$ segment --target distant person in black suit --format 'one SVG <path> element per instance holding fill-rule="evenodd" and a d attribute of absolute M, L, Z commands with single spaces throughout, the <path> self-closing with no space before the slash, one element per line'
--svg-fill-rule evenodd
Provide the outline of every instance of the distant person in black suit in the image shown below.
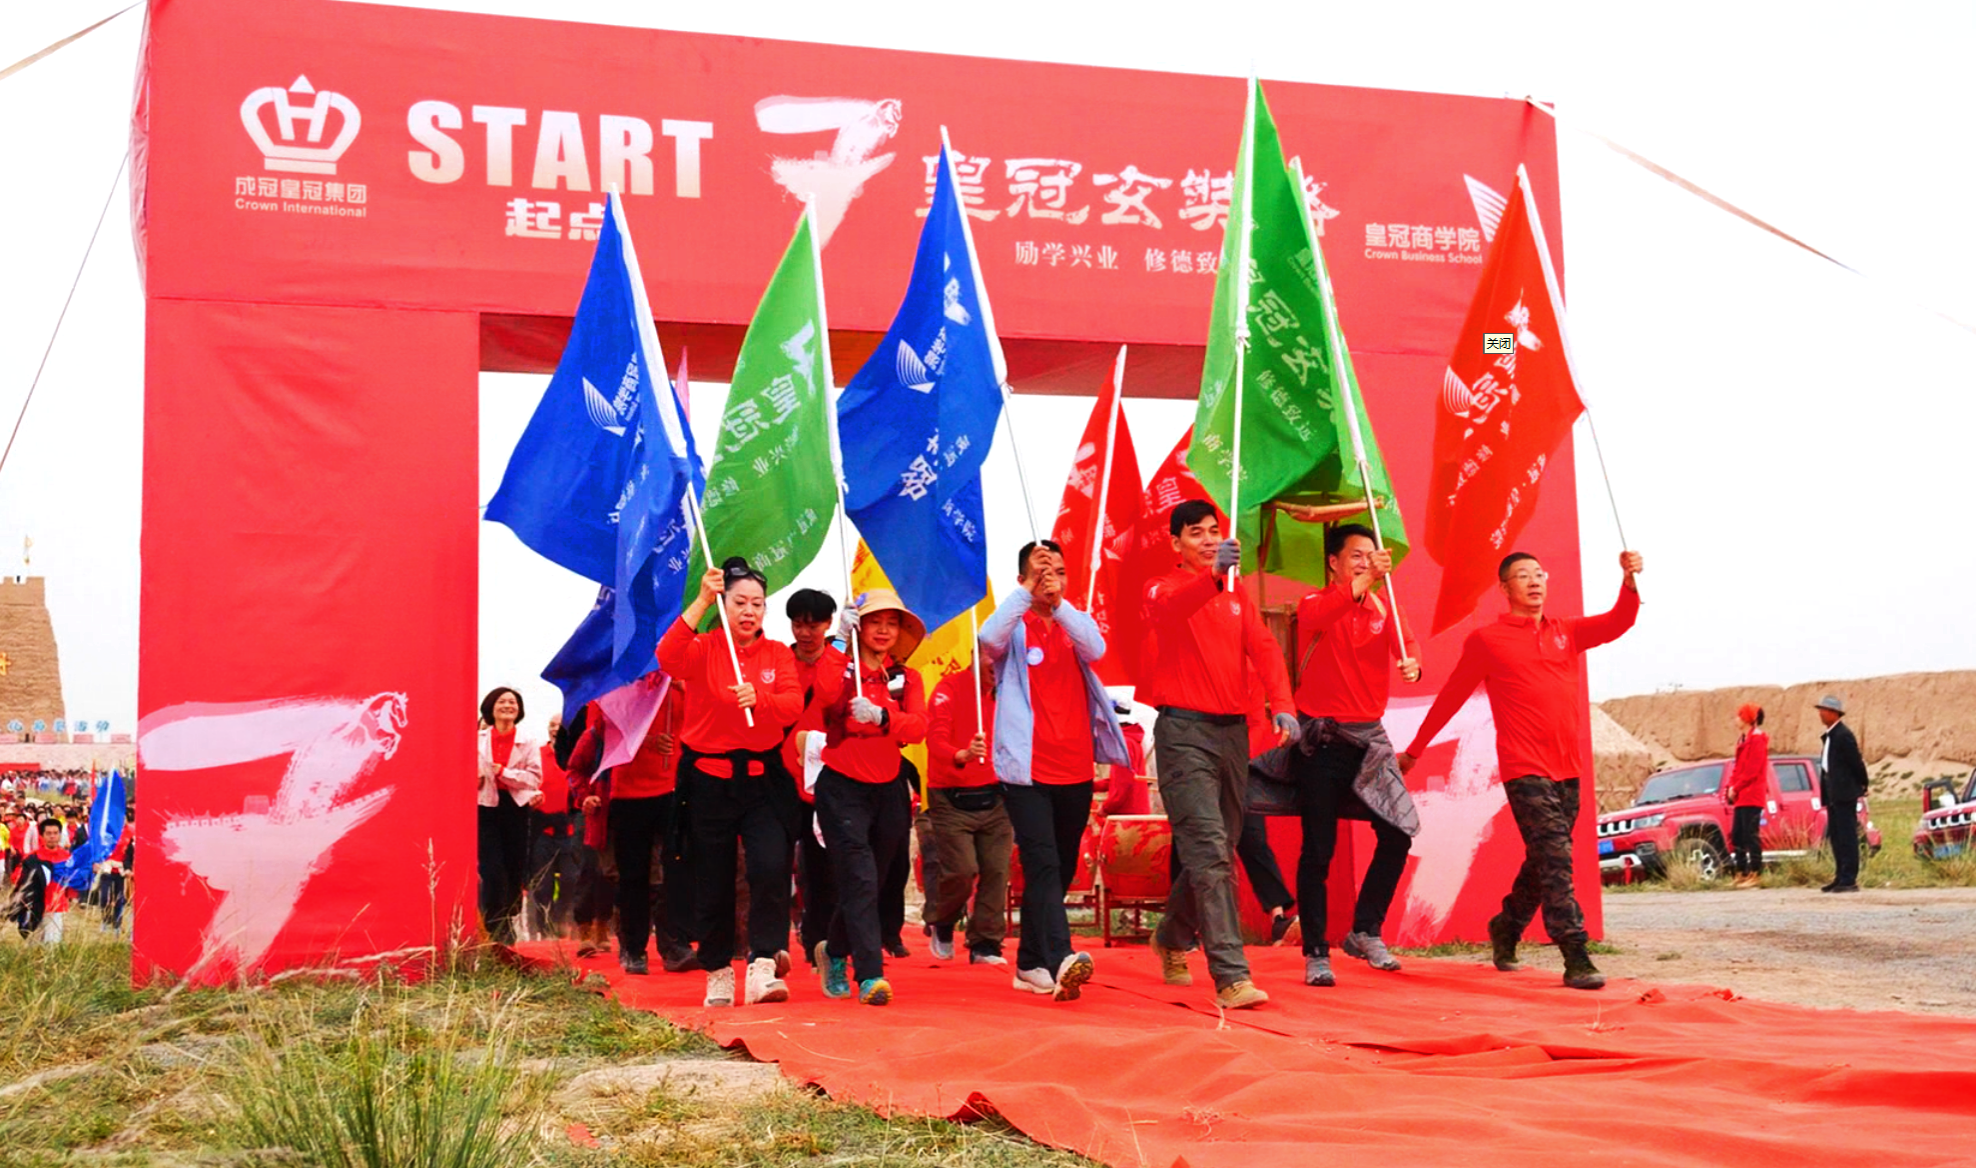
<path fill-rule="evenodd" d="M 1825 727 L 1821 757 L 1822 784 L 1821 793 L 1828 817 L 1827 832 L 1836 867 L 1835 880 L 1820 890 L 1827 893 L 1859 892 L 1857 881 L 1859 858 L 1857 803 L 1867 789 L 1868 775 L 1858 743 L 1850 728 L 1841 722 L 1846 707 L 1838 696 L 1826 695 L 1814 707 Z"/>

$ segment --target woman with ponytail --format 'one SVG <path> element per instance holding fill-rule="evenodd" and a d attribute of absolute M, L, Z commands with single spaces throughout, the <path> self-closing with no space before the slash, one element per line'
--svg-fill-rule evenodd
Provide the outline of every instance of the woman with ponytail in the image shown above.
<path fill-rule="evenodd" d="M 762 635 L 768 582 L 743 559 L 734 556 L 703 576 L 699 595 L 664 635 L 656 652 L 662 669 L 685 690 L 686 715 L 677 737 L 682 748 L 677 788 L 685 821 L 696 911 L 694 933 L 707 982 L 705 1006 L 734 1005 L 736 841 L 744 851 L 749 898 L 745 1003 L 786 1001 L 790 918 L 791 856 L 803 809 L 779 754 L 784 734 L 802 712 L 803 696 L 792 650 Z M 695 631 L 714 603 L 721 603 L 726 627 Z"/>
<path fill-rule="evenodd" d="M 1765 717 L 1763 709 L 1754 703 L 1744 703 L 1736 713 L 1742 732 L 1729 776 L 1723 787 L 1723 798 L 1734 810 L 1731 841 L 1736 888 L 1753 888 L 1761 885 L 1762 865 L 1761 822 L 1768 799 L 1770 772 L 1767 735 L 1761 728 Z"/>

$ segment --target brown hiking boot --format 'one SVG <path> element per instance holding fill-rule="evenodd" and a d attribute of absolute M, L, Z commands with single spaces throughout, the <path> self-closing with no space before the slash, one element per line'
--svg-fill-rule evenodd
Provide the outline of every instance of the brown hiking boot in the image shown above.
<path fill-rule="evenodd" d="M 1583 941 L 1575 944 L 1561 945 L 1565 961 L 1563 984 L 1569 988 L 1585 990 L 1602 989 L 1606 983 L 1605 976 L 1592 964 Z"/>
<path fill-rule="evenodd" d="M 1217 991 L 1216 1002 L 1222 1009 L 1240 1009 L 1253 1007 L 1267 1002 L 1270 998 L 1265 992 L 1256 987 L 1252 981 L 1244 979 L 1235 982 Z"/>
<path fill-rule="evenodd" d="M 1166 984 L 1176 986 L 1190 986 L 1193 982 L 1192 974 L 1188 967 L 1186 951 L 1170 949 L 1161 944 L 1155 935 L 1149 942 L 1151 950 L 1160 963 L 1163 980 Z"/>
<path fill-rule="evenodd" d="M 1490 919 L 1487 926 L 1492 948 L 1492 959 L 1496 969 L 1505 972 L 1515 972 L 1522 968 L 1516 959 L 1518 936 L 1510 931 L 1510 924 L 1499 914 Z"/>

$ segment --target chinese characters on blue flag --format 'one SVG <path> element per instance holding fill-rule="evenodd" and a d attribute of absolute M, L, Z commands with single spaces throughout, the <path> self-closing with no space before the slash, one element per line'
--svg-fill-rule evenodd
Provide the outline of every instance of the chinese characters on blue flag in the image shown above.
<path fill-rule="evenodd" d="M 981 286 L 947 151 L 943 147 L 932 199 L 906 293 L 892 325 L 874 353 L 848 384 L 837 406 L 848 512 L 904 600 L 932 629 L 973 606 L 987 590 L 979 473 L 1000 417 L 1003 371 L 989 304 Z"/>
<path fill-rule="evenodd" d="M 613 193 L 563 357 L 512 456 L 485 517 L 510 527 L 524 544 L 552 561 L 605 586 L 610 617 L 609 673 L 635 677 L 649 669 L 658 635 L 677 613 L 686 561 L 681 499 L 697 467 L 675 400 L 661 408 L 658 387 L 665 384 L 664 365 L 619 200 Z M 562 662 L 600 613 L 594 612 L 556 660 Z"/>

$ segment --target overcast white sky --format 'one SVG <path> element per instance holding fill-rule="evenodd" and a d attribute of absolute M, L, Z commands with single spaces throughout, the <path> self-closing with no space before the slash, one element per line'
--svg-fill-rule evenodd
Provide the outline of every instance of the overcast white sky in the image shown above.
<path fill-rule="evenodd" d="M 1915 305 L 1976 322 L 1976 69 L 1976 4 L 1439 4 L 1225 3 L 1206 8 L 1023 0 L 965 6 L 869 0 L 856 4 L 657 5 L 609 0 L 510 0 L 439 7 L 817 41 L 1218 74 L 1293 80 L 1491 95 L 1535 95 L 1872 274 L 1862 281 L 1729 218 L 1566 129 L 1559 138 L 1570 328 L 1633 543 L 1648 555 L 1647 609 L 1635 634 L 1592 656 L 1592 695 L 1976 667 L 1971 435 L 1976 433 L 1976 338 Z M 35 539 L 30 572 L 47 575 L 71 715 L 129 727 L 135 720 L 143 307 L 121 188 L 15 449 L 0 475 L 0 571 L 17 572 L 23 535 Z M 0 432 L 12 425 L 123 150 L 140 17 L 134 12 L 0 85 Z M 532 679 L 594 591 L 533 561 L 501 528 L 485 527 L 482 562 L 522 572 L 530 622 L 482 649 L 485 679 Z M 1018 415 L 1041 523 L 1048 524 L 1089 399 L 1020 399 Z M 0 28 L 2 66 L 121 7 L 113 0 L 10 6 Z M 483 500 L 546 378 L 483 378 Z M 1581 457 L 1579 491 L 1588 582 L 1596 603 L 1618 546 L 1593 461 Z M 1128 402 L 1146 473 L 1189 419 L 1187 403 Z M 991 572 L 1028 533 L 1019 512 L 990 508 Z M 1000 442 L 988 468 L 990 499 L 1013 491 L 1013 469 Z M 714 387 L 698 387 L 697 427 L 711 427 L 720 402 Z"/>

